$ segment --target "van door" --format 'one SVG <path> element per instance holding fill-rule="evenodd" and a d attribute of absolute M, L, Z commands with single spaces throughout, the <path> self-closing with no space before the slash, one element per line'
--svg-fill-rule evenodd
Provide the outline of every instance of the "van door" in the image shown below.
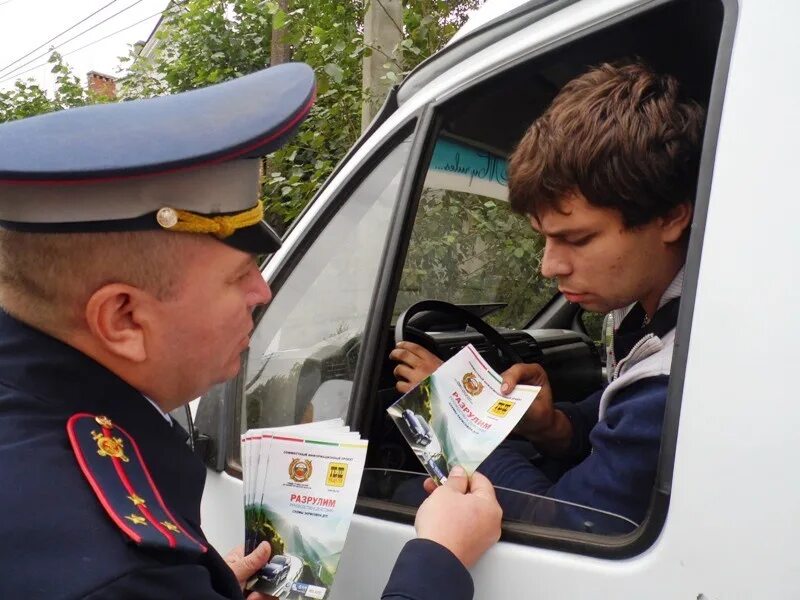
<path fill-rule="evenodd" d="M 412 300 L 435 293 L 454 303 L 476 305 L 512 343 L 543 351 L 566 373 L 565 380 L 593 386 L 601 366 L 592 341 L 577 324 L 575 332 L 547 329 L 548 315 L 559 315 L 553 322 L 580 323 L 579 314 L 563 315 L 567 303 L 536 276 L 537 240 L 510 215 L 502 200 L 504 181 L 475 174 L 468 185 L 447 176 L 437 159 L 437 148 L 460 148 L 459 157 L 494 157 L 500 166 L 524 130 L 568 79 L 599 62 L 642 56 L 681 77 L 696 97 L 710 108 L 687 278 L 690 291 L 696 287 L 717 133 L 737 8 L 730 0 L 597 1 L 572 2 L 473 54 L 441 72 L 432 60 L 430 81 L 411 97 L 363 144 L 291 231 L 283 248 L 263 271 L 275 291 L 274 300 L 259 320 L 241 378 L 200 402 L 197 421 L 216 424 L 212 453 L 218 470 L 209 472 L 203 506 L 203 525 L 210 540 L 223 552 L 242 541 L 243 526 L 238 437 L 248 427 L 277 426 L 341 416 L 370 438 L 370 456 L 361 495 L 332 593 L 333 599 L 378 598 L 401 547 L 413 534 L 414 506 L 398 500 L 397 490 L 412 478 L 401 447 L 391 443 L 381 421 L 384 407 L 394 398 L 388 355 L 394 318 Z M 682 381 L 671 386 L 661 474 L 648 518 L 642 524 L 586 508 L 583 530 L 563 530 L 528 521 L 505 522 L 503 540 L 475 567 L 476 597 L 610 598 L 686 597 L 692 586 L 669 586 L 676 568 L 659 562 L 675 551 L 658 547 L 667 519 Z M 476 243 L 460 245 L 451 262 L 441 261 L 428 273 L 423 245 L 446 233 L 426 225 L 442 223 L 462 233 L 475 224 L 459 218 L 466 213 L 508 228 L 501 234 L 520 243 L 504 245 L 485 234 Z M 491 264 L 510 263 L 508 279 L 526 280 L 532 293 L 485 298 L 479 292 L 494 284 L 499 291 L 509 287 L 506 280 L 491 280 Z M 679 325 L 688 341 L 693 297 L 686 295 Z M 592 525 L 603 520 L 619 523 L 614 535 L 597 535 Z M 473 334 L 436 330 L 434 334 L 461 344 Z M 462 285 L 466 266 L 480 274 L 475 285 Z M 686 359 L 685 348 L 673 363 L 681 373 Z M 433 292 L 432 277 L 439 277 L 440 291 Z M 413 281 L 423 271 L 425 281 Z"/>

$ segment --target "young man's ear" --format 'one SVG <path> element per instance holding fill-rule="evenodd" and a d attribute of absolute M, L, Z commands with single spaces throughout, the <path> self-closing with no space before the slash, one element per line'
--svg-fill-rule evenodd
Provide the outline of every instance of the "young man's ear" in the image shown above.
<path fill-rule="evenodd" d="M 673 243 L 679 241 L 685 234 L 691 224 L 693 213 L 693 205 L 687 201 L 676 206 L 666 215 L 662 219 L 662 226 L 661 235 L 664 243 Z"/>
<path fill-rule="evenodd" d="M 125 284 L 115 283 L 103 286 L 93 293 L 85 306 L 85 319 L 92 338 L 105 351 L 119 358 L 138 363 L 146 360 L 145 327 L 148 300 L 146 292 Z"/>

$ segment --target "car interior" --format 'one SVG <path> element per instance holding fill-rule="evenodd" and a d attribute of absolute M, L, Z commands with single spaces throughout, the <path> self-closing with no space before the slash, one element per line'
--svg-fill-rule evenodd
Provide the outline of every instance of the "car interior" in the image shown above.
<path fill-rule="evenodd" d="M 472 87 L 440 107 L 437 136 L 506 159 L 533 120 L 542 113 L 563 84 L 593 66 L 605 62 L 624 62 L 639 58 L 659 71 L 672 73 L 680 79 L 688 96 L 707 107 L 722 19 L 722 7 L 715 2 L 673 2 L 587 36 L 539 58 L 523 62 Z M 502 318 L 487 323 L 504 308 L 503 298 L 488 298 L 477 304 L 451 304 L 449 297 L 421 297 L 403 312 L 397 309 L 382 354 L 385 358 L 398 340 L 408 340 L 422 345 L 442 359 L 448 359 L 470 342 L 496 371 L 501 372 L 516 362 L 538 363 L 546 367 L 557 401 L 579 401 L 603 386 L 605 353 L 601 346 L 599 331 L 588 332 L 579 306 L 568 303 L 551 287 L 545 288 L 553 296 L 543 305 L 537 305 L 523 325 L 506 326 Z M 395 491 L 409 475 L 390 476 L 392 472 L 412 471 L 423 472 L 418 460 L 384 410 L 374 410 L 369 435 L 371 442 L 368 464 L 375 472 L 366 474 L 361 493 L 367 497 L 402 503 Z M 400 397 L 394 388 L 393 362 L 383 360 L 376 407 L 386 408 Z M 570 467 L 566 464 L 552 464 L 531 449 L 531 460 L 556 475 L 558 470 Z"/>
<path fill-rule="evenodd" d="M 542 244 L 525 218 L 512 214 L 503 198 L 505 161 L 526 130 L 566 82 L 597 64 L 639 59 L 680 78 L 687 94 L 705 107 L 708 103 L 722 24 L 722 4 L 715 1 L 677 0 L 650 8 L 571 39 L 535 57 L 521 57 L 517 63 L 472 85 L 437 107 L 433 130 L 427 134 L 427 173 L 419 173 L 419 201 L 392 313 L 384 328 L 383 345 L 374 356 L 361 356 L 361 330 L 350 330 L 345 321 L 312 345 L 290 340 L 280 306 L 283 297 L 314 284 L 316 276 L 300 277 L 276 291 L 275 299 L 255 331 L 245 373 L 222 393 L 236 397 L 225 469 L 237 474 L 238 434 L 248 428 L 277 426 L 339 416 L 360 424 L 362 436 L 371 440 L 358 510 L 406 522 L 413 518 L 413 501 L 404 504 L 397 491 L 424 471 L 385 409 L 399 398 L 389 353 L 399 339 L 417 342 L 444 360 L 471 343 L 498 373 L 517 361 L 542 363 L 547 372 L 557 401 L 579 401 L 602 386 L 605 380 L 599 317 L 590 317 L 560 296 L 553 284 L 538 275 Z M 489 161 L 494 164 L 491 181 L 477 191 L 463 187 L 435 164 L 440 150 L 457 161 Z M 346 414 L 359 359 L 380 372 L 374 398 L 361 415 Z M 336 410 L 323 412 L 316 402 L 323 395 L 335 400 Z M 203 414 L 203 402 L 197 421 L 210 423 L 217 417 Z M 547 464 L 554 474 L 570 465 Z M 276 368 L 277 360 L 278 349 L 286 367 Z M 531 460 L 543 461 L 531 446 Z M 472 169 L 473 180 L 486 175 Z M 268 321 L 280 318 L 283 327 Z"/>

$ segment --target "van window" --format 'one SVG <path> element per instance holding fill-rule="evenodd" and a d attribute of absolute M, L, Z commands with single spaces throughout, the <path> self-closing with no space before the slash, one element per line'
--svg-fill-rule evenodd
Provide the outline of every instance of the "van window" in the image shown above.
<path fill-rule="evenodd" d="M 359 357 L 360 341 L 370 304 L 391 217 L 394 210 L 403 171 L 408 157 L 411 141 L 407 138 L 398 143 L 371 171 L 322 230 L 277 293 L 253 334 L 246 364 L 241 429 L 277 426 L 342 417 L 347 413 L 355 367 Z"/>
<path fill-rule="evenodd" d="M 556 291 L 555 281 L 541 277 L 540 268 L 543 246 L 542 237 L 534 232 L 525 218 L 511 212 L 508 200 L 506 160 L 490 151 L 442 136 L 437 139 L 426 175 L 395 307 L 396 316 L 417 301 L 428 299 L 444 300 L 456 304 L 486 306 L 486 320 L 494 326 L 522 328 Z"/>
<path fill-rule="evenodd" d="M 509 211 L 506 161 L 532 122 L 543 112 L 564 84 L 598 64 L 640 60 L 679 79 L 683 93 L 707 109 L 722 100 L 719 91 L 711 98 L 724 12 L 722 0 L 676 0 L 580 29 L 585 32 L 551 48 L 485 74 L 459 90 L 433 106 L 433 124 L 426 137 L 429 158 L 418 166 L 419 195 L 415 213 L 406 216 L 411 231 L 403 262 L 392 267 L 399 280 L 396 297 L 392 297 L 391 327 L 406 308 L 421 300 L 437 300 L 463 306 L 489 323 L 529 362 L 540 363 L 548 373 L 556 400 L 573 404 L 599 392 L 605 383 L 604 314 L 592 315 L 558 297 L 555 284 L 540 275 L 543 241 L 525 218 Z M 391 361 L 384 360 L 394 342 L 386 344 L 381 371 L 369 418 L 370 453 L 361 492 L 361 508 L 368 514 L 402 521 L 421 501 L 422 466 L 383 411 L 397 399 Z M 498 491 L 514 509 L 506 514 L 515 541 L 562 546 L 567 530 L 581 534 L 628 535 L 648 521 L 639 514 L 632 518 L 504 488 Z M 504 356 L 484 336 L 444 310 L 432 309 L 415 321 L 406 339 L 423 344 L 444 360 L 468 343 L 474 343 L 490 365 L 501 371 Z M 575 448 L 567 457 L 546 455 L 525 439 L 511 437 L 505 442 L 515 444 L 515 453 L 538 468 L 553 483 L 591 454 L 591 447 Z M 576 551 L 603 554 L 602 542 L 596 546 L 575 544 Z M 703 156 L 702 177 L 711 177 L 710 157 Z M 706 209 L 707 198 L 697 198 L 695 214 Z M 716 123 L 705 135 L 716 135 Z M 556 531 L 548 538 L 542 527 Z"/>

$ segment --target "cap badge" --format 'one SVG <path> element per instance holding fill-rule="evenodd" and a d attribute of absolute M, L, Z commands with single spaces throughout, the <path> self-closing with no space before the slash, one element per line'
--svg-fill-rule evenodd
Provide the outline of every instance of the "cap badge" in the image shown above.
<path fill-rule="evenodd" d="M 230 236 L 239 229 L 253 226 L 263 220 L 264 212 L 263 207 L 259 201 L 253 208 L 234 214 L 221 216 L 206 216 L 183 210 L 164 207 L 159 210 L 156 215 L 156 220 L 162 228 L 177 232 L 202 233 L 211 234 L 220 239 L 224 239 Z"/>
<path fill-rule="evenodd" d="M 168 207 L 163 207 L 158 210 L 156 217 L 158 224 L 163 228 L 170 229 L 178 223 L 178 215 L 175 209 Z"/>

